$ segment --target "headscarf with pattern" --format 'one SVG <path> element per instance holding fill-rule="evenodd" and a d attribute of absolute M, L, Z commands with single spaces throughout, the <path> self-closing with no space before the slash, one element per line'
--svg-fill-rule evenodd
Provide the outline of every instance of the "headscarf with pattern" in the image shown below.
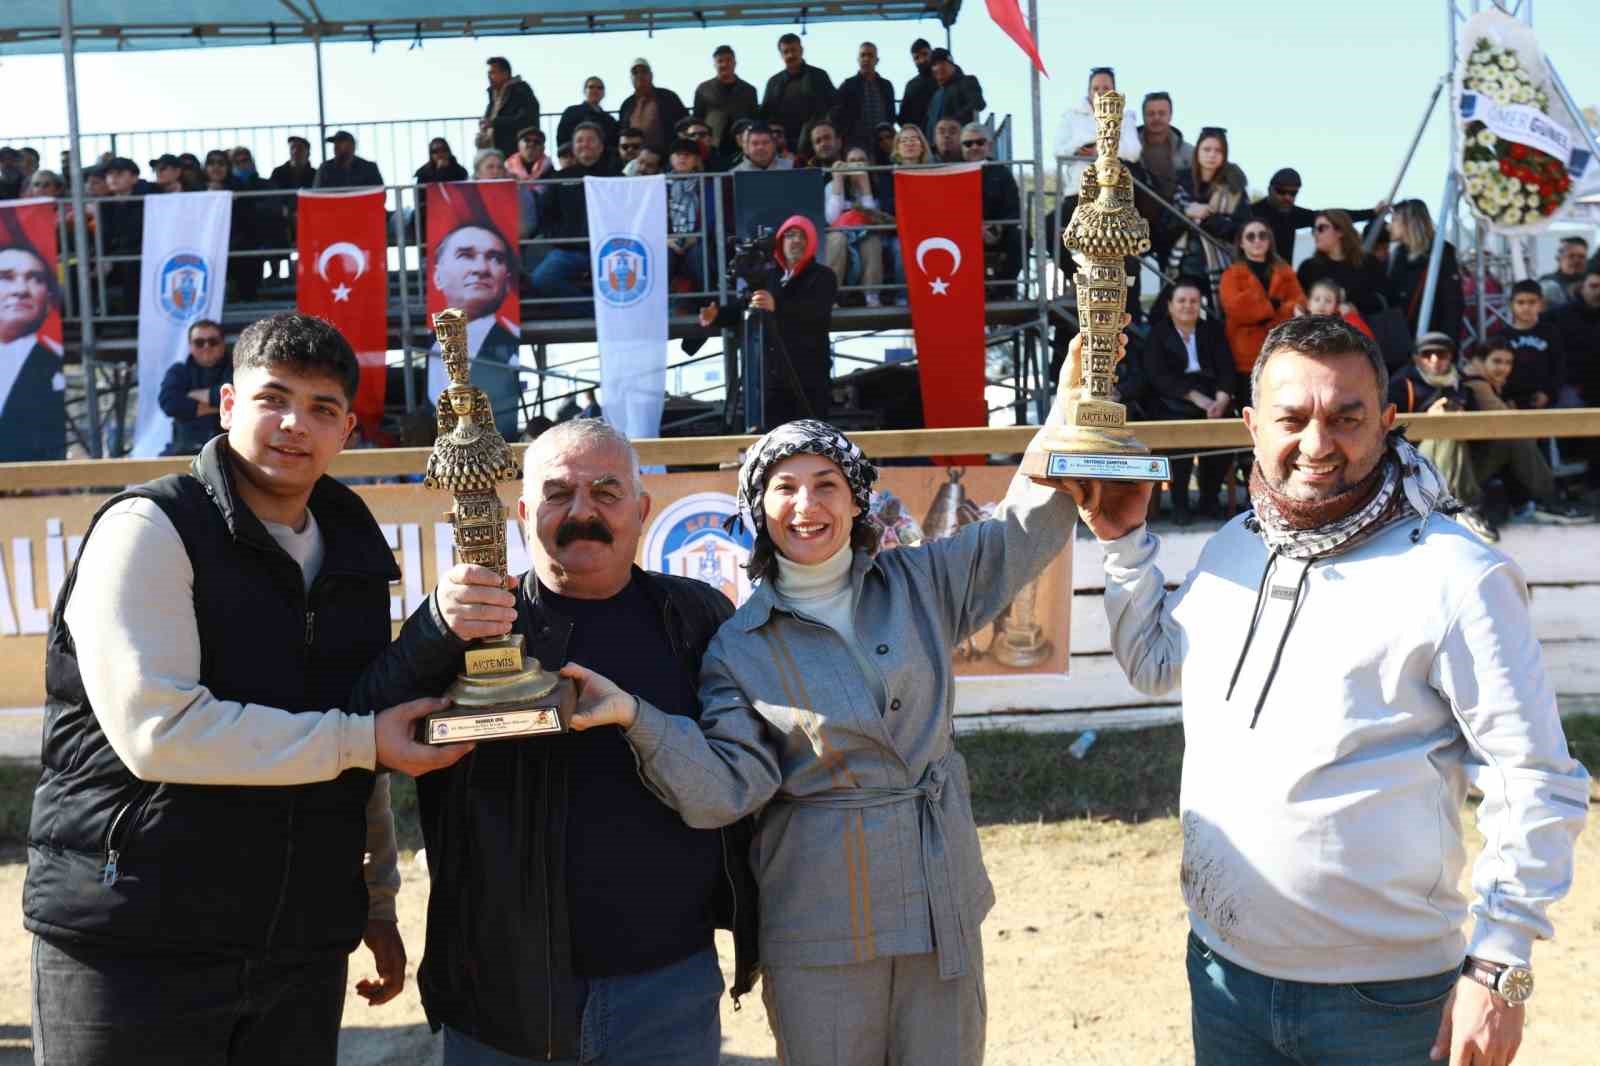
<path fill-rule="evenodd" d="M 765 529 L 763 498 L 769 473 L 778 462 L 798 454 L 814 454 L 829 459 L 840 468 L 863 517 L 869 515 L 871 489 L 878 476 L 875 468 L 860 449 L 835 427 L 814 419 L 802 419 L 780 425 L 758 440 L 748 451 L 739 473 L 739 514 L 735 520 L 741 520 L 758 537 Z"/>

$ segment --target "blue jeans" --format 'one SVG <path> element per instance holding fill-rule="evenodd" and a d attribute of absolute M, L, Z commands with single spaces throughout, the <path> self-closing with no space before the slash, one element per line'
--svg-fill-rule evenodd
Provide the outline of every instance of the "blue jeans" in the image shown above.
<path fill-rule="evenodd" d="M 719 1002 L 724 987 L 716 951 L 711 947 L 679 962 L 642 974 L 589 980 L 581 1025 L 580 1058 L 551 1063 L 506 1054 L 451 1028 L 444 1029 L 442 1066 L 571 1066 L 581 1063 L 602 1066 L 717 1066 L 721 1040 Z"/>
<path fill-rule="evenodd" d="M 1269 978 L 1226 960 L 1189 933 L 1187 954 L 1196 1066 L 1431 1066 L 1429 1054 L 1440 1024 L 1444 1002 L 1459 978 L 1457 970 L 1411 979 L 1343 984 L 1315 984 Z"/>
<path fill-rule="evenodd" d="M 551 246 L 532 273 L 532 280 L 536 296 L 541 298 L 558 297 L 581 297 L 592 296 L 592 291 L 580 282 L 583 274 L 589 267 L 589 257 L 587 251 L 578 251 L 569 247 Z"/>

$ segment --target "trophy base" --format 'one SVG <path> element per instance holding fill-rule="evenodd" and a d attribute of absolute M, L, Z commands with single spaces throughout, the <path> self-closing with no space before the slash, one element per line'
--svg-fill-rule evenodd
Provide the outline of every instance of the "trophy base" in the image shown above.
<path fill-rule="evenodd" d="M 1037 483 L 1059 489 L 1064 480 L 1170 481 L 1170 463 L 1166 457 L 1153 455 L 1125 427 L 1057 427 L 1055 432 L 1042 435 L 1026 451 L 1020 467 L 1023 474 Z"/>
<path fill-rule="evenodd" d="M 542 669 L 536 661 L 525 658 L 521 633 L 475 644 L 466 654 L 468 671 L 457 677 L 445 694 L 453 705 L 423 718 L 421 740 L 429 745 L 495 740 L 566 732 L 577 700 L 574 683 Z"/>
<path fill-rule="evenodd" d="M 1019 632 L 1003 632 L 994 641 L 991 650 L 994 659 L 1004 666 L 1015 668 L 1030 668 L 1046 660 L 1052 653 L 1053 647 L 1050 641 L 1044 638 L 1042 630 L 1038 627 L 1030 627 Z"/>

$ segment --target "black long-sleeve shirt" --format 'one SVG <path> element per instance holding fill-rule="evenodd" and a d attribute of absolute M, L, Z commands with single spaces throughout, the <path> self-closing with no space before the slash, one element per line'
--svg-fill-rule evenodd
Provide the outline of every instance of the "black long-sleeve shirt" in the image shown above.
<path fill-rule="evenodd" d="M 1561 334 L 1549 320 L 1541 320 L 1529 329 L 1509 328 L 1501 335 L 1512 350 L 1515 360 L 1511 374 L 1502 390 L 1502 398 L 1520 408 L 1532 407 L 1533 394 L 1542 392 L 1550 403 L 1554 403 L 1561 387 L 1567 380 L 1567 355 Z"/>

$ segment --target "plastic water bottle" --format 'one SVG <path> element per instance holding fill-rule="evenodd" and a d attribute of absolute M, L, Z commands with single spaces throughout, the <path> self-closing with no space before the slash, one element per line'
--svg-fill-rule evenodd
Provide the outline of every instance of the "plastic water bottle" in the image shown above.
<path fill-rule="evenodd" d="M 1097 732 L 1091 729 L 1083 732 L 1068 748 L 1068 754 L 1075 759 L 1082 760 L 1097 739 Z"/>

